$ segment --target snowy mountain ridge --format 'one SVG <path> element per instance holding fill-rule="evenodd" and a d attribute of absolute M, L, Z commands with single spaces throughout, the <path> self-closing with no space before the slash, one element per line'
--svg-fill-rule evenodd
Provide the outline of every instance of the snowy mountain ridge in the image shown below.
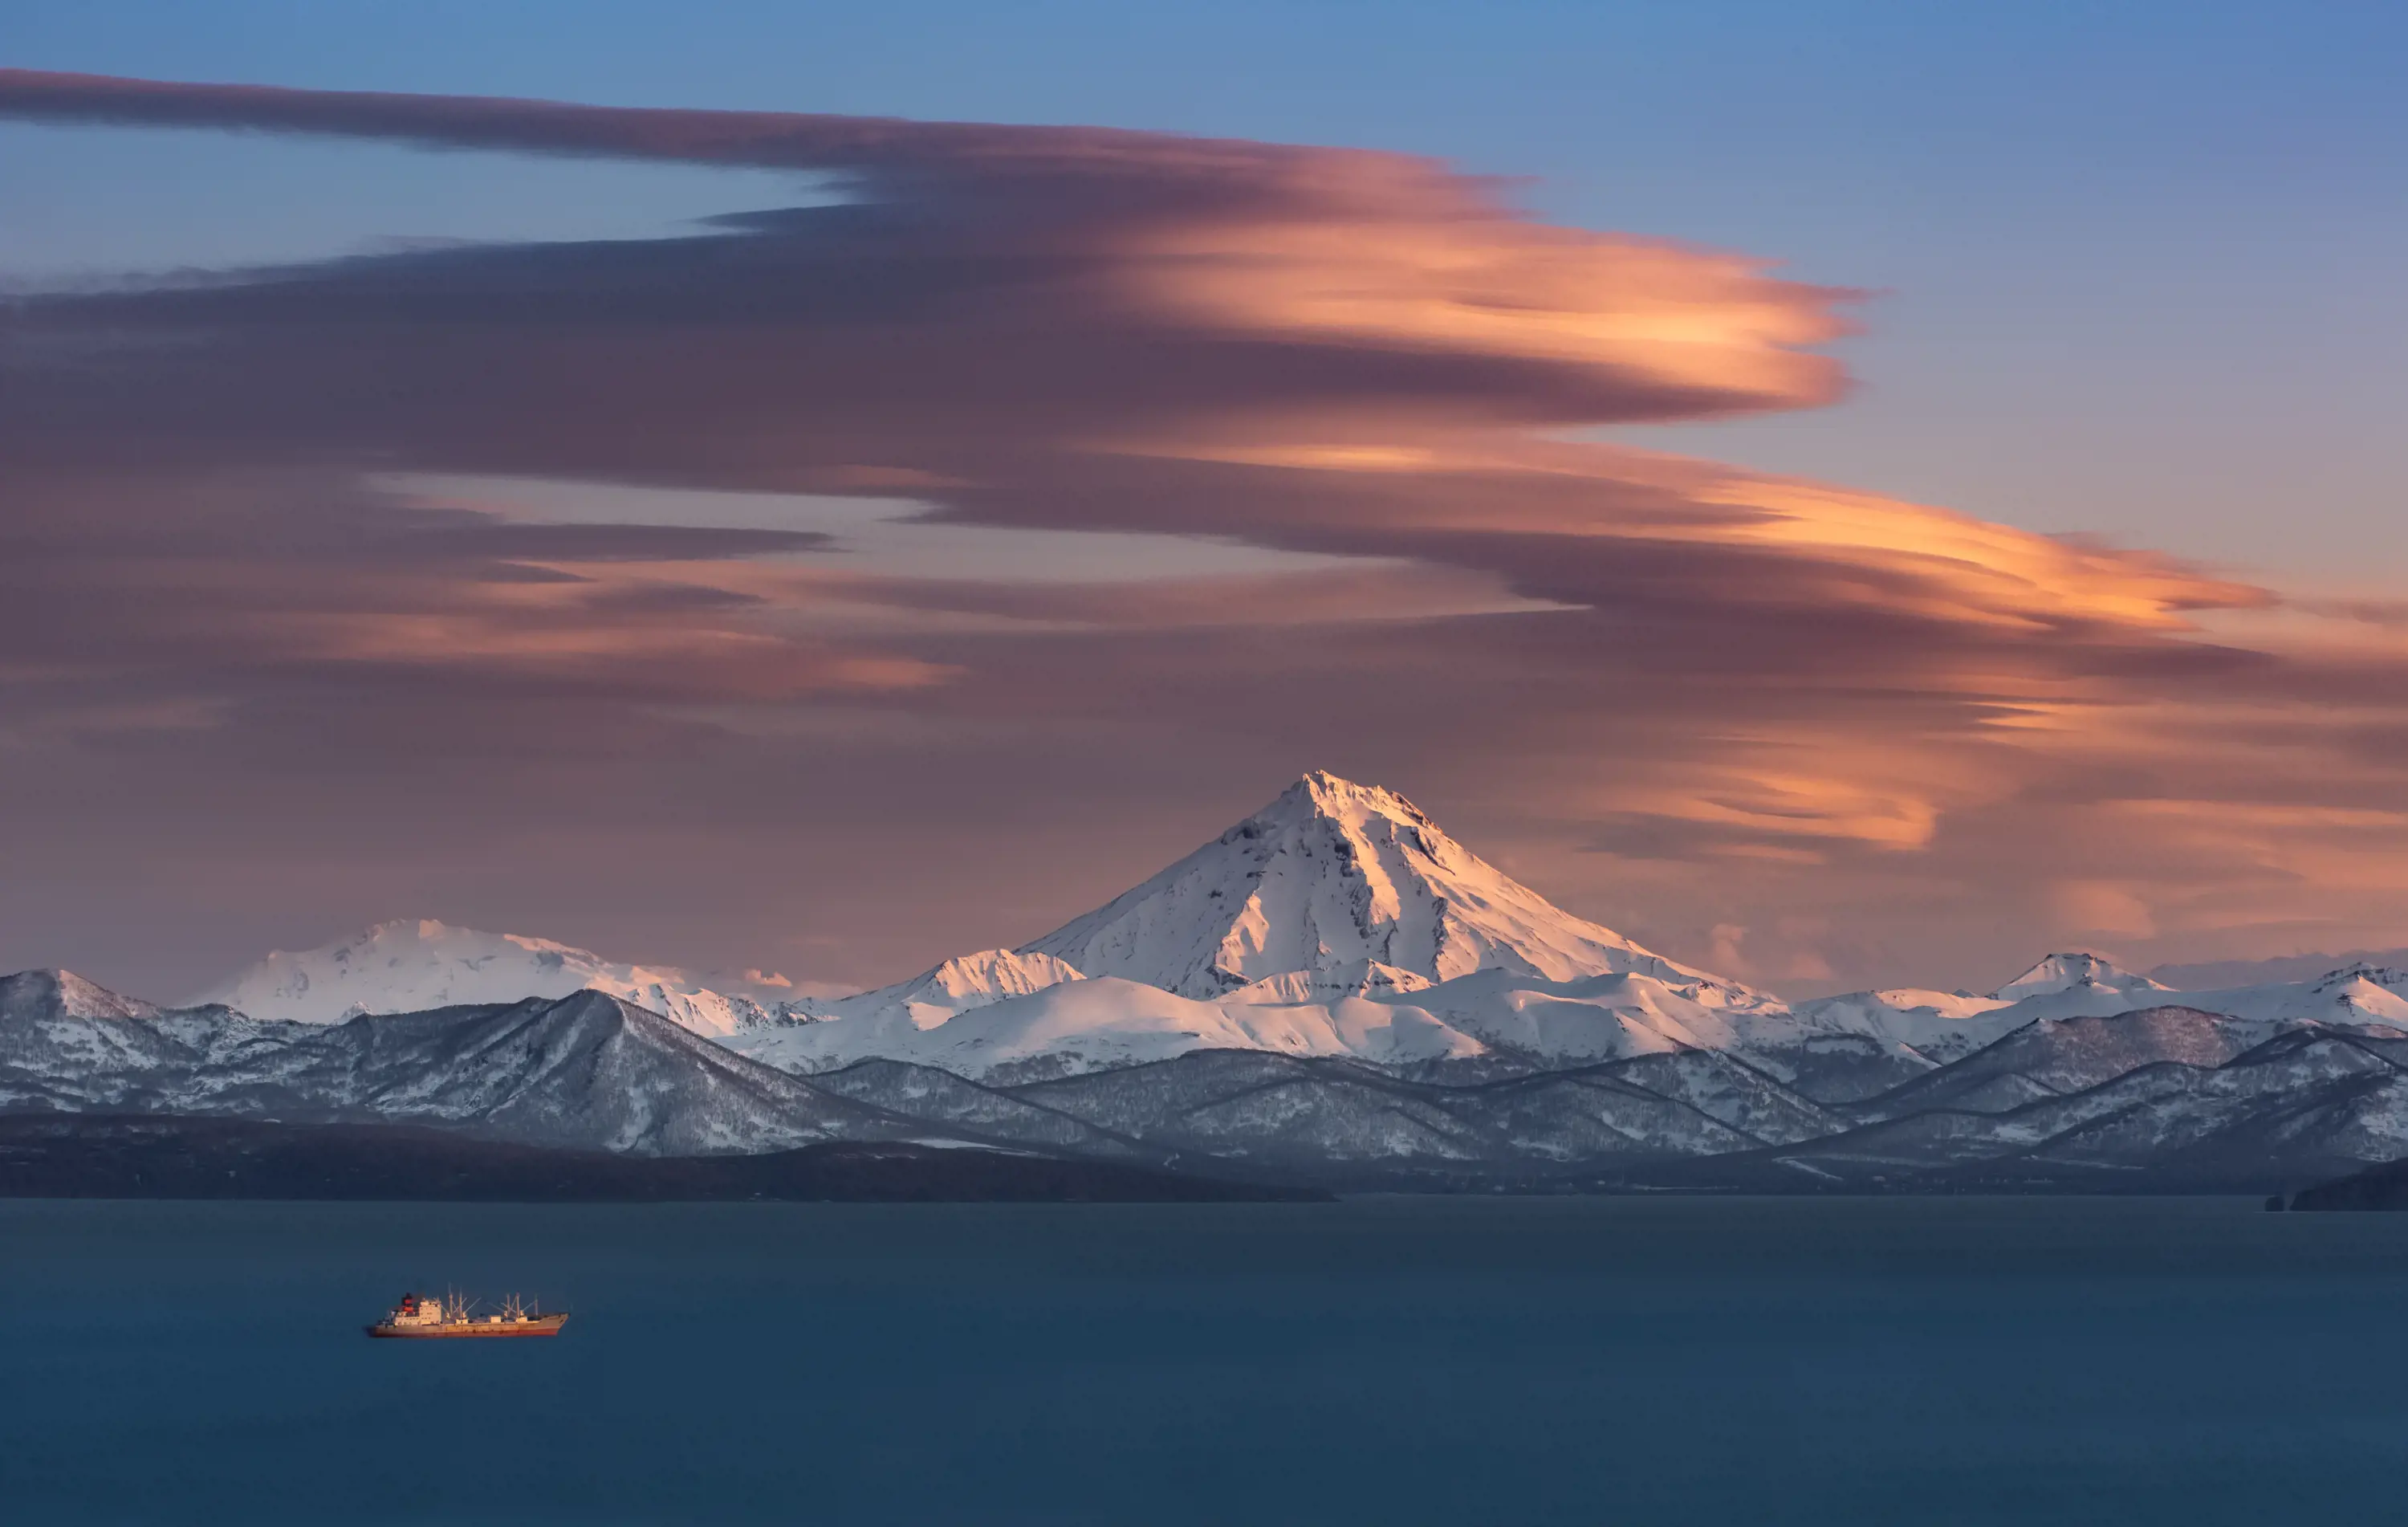
<path fill-rule="evenodd" d="M 753 1062 L 657 1015 L 599 992 L 317 1024 L 252 1018 L 222 1007 L 165 1010 L 108 993 L 63 972 L 0 977 L 0 1112 L 418 1124 L 508 1141 L 645 1155 L 751 1153 L 825 1141 L 907 1141 L 1137 1160 L 1338 1187 L 1700 1187 L 1760 1190 L 2166 1188 L 2258 1192 L 2408 1155 L 2408 1028 L 2236 1016 L 2167 1004 L 2118 1016 L 2032 1020 L 1956 1059 L 1867 1093 L 1856 1076 L 1780 1075 L 1727 1049 L 1678 1047 L 1484 1080 L 1440 1080 L 1356 1059 L 1224 1045 L 1065 1074 L 976 1082 L 931 1066 L 879 1059 L 805 1077 Z M 1103 976 L 1029 993 L 1122 1002 L 1200 1005 L 1157 988 Z M 1514 982 L 1489 971 L 1440 986 Z"/>
<path fill-rule="evenodd" d="M 320 951 L 276 955 L 209 996 L 255 1016 L 311 1021 L 598 990 L 660 1014 L 766 1063 L 808 1075 L 875 1059 L 904 1061 L 973 1077 L 1065 1075 L 1158 1061 L 1200 1049 L 1248 1049 L 1303 1058 L 1345 1058 L 1383 1067 L 1489 1073 L 1596 1064 L 1684 1050 L 1729 1051 L 1780 1078 L 1869 1093 L 1961 1058 L 2033 1021 L 2114 1016 L 2174 1001 L 2171 989 L 2085 951 L 2053 952 L 1989 997 L 1898 987 L 1792 1003 L 1656 954 L 1613 930 L 1569 915 L 1473 855 L 1403 796 L 1316 771 L 1218 838 L 1113 900 L 1023 946 L 956 957 L 896 985 L 848 997 L 783 999 L 719 992 L 675 971 L 620 964 L 566 944 L 420 923 L 387 923 Z M 2181 1005 L 2243 1017 L 2408 1027 L 2408 976 L 2370 966 L 2299 982 L 2180 995 Z"/>
<path fill-rule="evenodd" d="M 912 1140 L 1259 1169 L 1331 1185 L 1641 1181 L 1760 1188 L 1804 1185 L 2118 1183 L 2148 1172 L 2170 1181 L 2231 1184 L 2343 1170 L 2408 1153 L 2408 971 L 2360 961 L 2305 979 L 2180 993 L 2082 950 L 2052 953 L 1988 996 L 1892 987 L 1793 1003 L 1670 959 L 1556 907 L 1471 854 L 1401 796 L 1317 773 L 1159 874 L 1041 939 L 950 958 L 890 987 L 845 997 L 723 990 L 674 970 L 619 963 L 566 944 L 420 921 L 386 923 L 319 950 L 272 956 L 191 1007 L 153 1007 L 59 971 L 0 977 L 0 1109 L 415 1123 L 532 1143 L 659 1155 L 772 1150 L 819 1141 Z"/>
<path fill-rule="evenodd" d="M 599 991 L 321 1023 L 251 1017 L 221 1006 L 165 1009 L 111 995 L 67 972 L 36 971 L 0 978 L 0 1110 L 252 1116 L 290 1120 L 407 1122 L 462 1129 L 491 1138 L 658 1156 L 773 1150 L 826 1140 L 918 1138 L 927 1132 L 746 1059 L 647 1009 Z"/>

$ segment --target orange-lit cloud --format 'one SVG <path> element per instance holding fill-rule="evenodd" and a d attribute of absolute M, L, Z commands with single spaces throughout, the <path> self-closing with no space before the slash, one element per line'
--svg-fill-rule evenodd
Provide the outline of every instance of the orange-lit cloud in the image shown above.
<path fill-rule="evenodd" d="M 2061 936 L 2118 940 L 2174 957 L 2394 941 L 2408 917 L 2408 655 L 2390 605 L 2314 606 L 2166 555 L 2043 535 L 1876 495 L 1564 438 L 1570 429 L 1830 403 L 1846 380 L 1817 346 L 1846 327 L 1854 298 L 1730 254 L 1542 224 L 1482 181 L 1409 156 L 1115 132 L 202 87 L 0 72 L 0 115 L 339 135 L 445 146 L 810 169 L 841 179 L 849 203 L 745 215 L 696 238 L 423 250 L 17 304 L 0 322 L 0 785 L 65 866 L 78 832 L 154 867 L 179 854 L 237 860 L 254 903 L 480 916 L 699 964 L 776 959 L 812 976 L 878 981 L 936 956 L 1025 937 L 1154 867 L 1310 766 L 1392 782 L 1559 900 L 1698 959 L 1724 948 L 1766 980 L 1976 982 Z M 777 528 L 780 505 L 810 493 L 882 496 L 937 536 L 1148 536 L 1160 559 L 1116 574 L 889 566 L 829 532 Z M 489 503 L 412 488 L 445 473 L 501 483 Z M 421 903 L 461 886 L 494 887 L 495 911 Z M 1205 573 L 1182 563 L 1235 541 L 1260 560 Z M 580 523 L 574 483 L 611 483 L 612 508 Z M 364 834 L 345 873 L 321 867 L 316 843 Z M 542 512 L 509 503 L 510 479 L 546 481 Z"/>

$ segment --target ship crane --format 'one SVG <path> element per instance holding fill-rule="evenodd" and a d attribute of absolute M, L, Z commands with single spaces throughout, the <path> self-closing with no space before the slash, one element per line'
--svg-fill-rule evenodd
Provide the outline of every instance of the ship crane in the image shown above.
<path fill-rule="evenodd" d="M 544 1316 L 518 1294 L 508 1295 L 500 1302 L 498 1312 L 479 1317 L 475 1312 L 479 1302 L 452 1289 L 440 1298 L 425 1298 L 408 1292 L 383 1319 L 366 1328 L 368 1335 L 380 1338 L 487 1338 L 556 1335 L 569 1317 L 565 1313 Z"/>

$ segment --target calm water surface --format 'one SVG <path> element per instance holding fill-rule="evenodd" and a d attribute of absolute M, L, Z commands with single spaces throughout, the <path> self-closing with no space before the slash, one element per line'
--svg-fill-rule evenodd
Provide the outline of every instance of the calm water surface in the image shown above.
<path fill-rule="evenodd" d="M 0 1203 L 0 1515 L 11 1521 L 1079 1523 L 2197 1523 L 2400 1520 L 2408 1481 L 2408 1216 L 2277 1216 L 2228 1201 L 1388 1201 L 1314 1206 L 510 1206 Z M 469 1345 L 369 1342 L 359 1328 L 404 1289 L 452 1283 L 575 1308 L 558 1341 Z"/>

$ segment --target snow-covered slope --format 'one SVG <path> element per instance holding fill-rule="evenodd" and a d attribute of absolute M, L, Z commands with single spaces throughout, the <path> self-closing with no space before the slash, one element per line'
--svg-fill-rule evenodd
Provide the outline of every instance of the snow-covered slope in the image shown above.
<path fill-rule="evenodd" d="M 2358 963 L 2309 980 L 2181 994 L 2182 1004 L 2241 1016 L 2268 1018 L 2289 1022 L 2311 1020 L 2342 1025 L 2372 1026 L 2408 1030 L 2408 970 Z"/>
<path fill-rule="evenodd" d="M 380 924 L 333 944 L 300 953 L 276 952 L 199 1000 L 233 1007 L 255 1017 L 329 1024 L 365 1014 L 396 1014 L 469 1003 L 511 1003 L 529 997 L 557 999 L 583 989 L 601 991 L 663 1015 L 696 1032 L 720 1037 L 777 1017 L 778 1008 L 745 996 L 712 991 L 677 970 L 615 963 L 586 950 L 540 939 L 463 929 L 430 920 L 397 920 Z"/>
<path fill-rule="evenodd" d="M 0 977 L 0 1109 L 84 1098 L 91 1087 L 108 1088 L 109 1076 L 192 1068 L 255 1032 L 261 1026 L 222 1009 L 167 1010 L 107 990 L 69 972 L 40 969 Z"/>
<path fill-rule="evenodd" d="M 891 1138 L 905 1131 L 873 1111 L 747 1059 L 643 1008 L 599 991 L 580 991 L 554 1001 L 533 999 L 505 1007 L 456 1009 L 353 1020 L 323 1033 L 328 1061 L 308 1073 L 330 1106 L 363 1110 L 380 1118 L 465 1127 L 508 1138 L 653 1155 L 692 1155 L 777 1149 L 826 1140 Z"/>
<path fill-rule="evenodd" d="M 1180 1151 L 1265 1163 L 1305 1174 L 1334 1174 L 1340 1182 L 1360 1167 L 1419 1166 L 1454 1174 L 1475 1167 L 1505 1176 L 1542 1174 L 1560 1163 L 1664 1155 L 1708 1155 L 1796 1143 L 1845 1129 L 1849 1123 L 1723 1055 L 1700 1051 L 1647 1055 L 1602 1065 L 1464 1087 L 1417 1085 L 1354 1063 L 1222 1050 L 1194 1053 L 1173 1061 L 1014 1087 L 1010 1095 L 1130 1138 Z"/>
<path fill-rule="evenodd" d="M 816 1004 L 810 1016 L 861 1018 L 873 1025 L 899 1022 L 914 1030 L 931 1030 L 959 1014 L 1084 978 L 1083 973 L 1054 957 L 997 949 L 953 958 L 910 980 L 854 997 Z"/>
<path fill-rule="evenodd" d="M 2177 1006 L 2158 1006 L 2114 1016 L 2040 1019 L 2019 1028 L 1973 1053 L 1859 1105 L 1854 1112 L 1870 1121 L 1935 1109 L 1998 1114 L 2039 1101 L 2098 1088 L 2143 1069 L 2166 1063 L 2211 1071 L 2273 1037 L 2282 1026 L 2266 1020 L 2236 1017 Z"/>
<path fill-rule="evenodd" d="M 834 1004 L 820 1020 L 751 1029 L 725 1041 L 765 1062 L 808 1073 L 879 1059 L 903 1059 L 977 1078 L 1013 1080 L 1143 1064 L 1202 1049 L 1255 1049 L 1299 1057 L 1348 1058 L 1416 1074 L 1452 1067 L 1497 1074 L 1584 1066 L 1643 1055 L 1698 1050 L 1730 1052 L 1774 1078 L 1832 1102 L 1870 1096 L 1974 1052 L 2038 1021 L 2114 1015 L 2158 1005 L 2163 993 L 2145 980 L 2117 987 L 2078 972 L 2064 983 L 2040 983 L 2017 1001 L 1911 989 L 1858 993 L 1785 1006 L 1769 1000 L 1733 1001 L 1734 986 L 1621 972 L 1556 982 L 1495 967 L 1435 983 L 1359 964 L 1332 982 L 1301 971 L 1262 978 L 1207 1001 L 1123 978 L 1065 981 L 1016 996 L 990 998 L 983 986 L 954 1006 L 924 1000 L 931 978 Z M 2243 1016 L 2357 1023 L 2408 1020 L 2408 1001 L 2362 974 L 2315 996 L 2304 987 L 2189 996 L 2190 1004 Z"/>
<path fill-rule="evenodd" d="M 71 972 L 50 969 L 22 972 L 0 978 L 0 1031 L 15 1032 L 21 1024 L 57 1020 L 155 1018 L 161 1011 L 152 1003 L 117 994 Z"/>
<path fill-rule="evenodd" d="M 1300 1057 L 1346 1058 L 1415 1073 L 1473 1066 L 1490 1075 L 1583 1066 L 1638 1056 L 1696 1050 L 1743 1053 L 1785 1080 L 1798 1071 L 1782 1057 L 1809 1042 L 1860 1030 L 1800 1018 L 1776 1005 L 1738 1009 L 1701 1000 L 1698 984 L 1627 972 L 1555 982 L 1490 968 L 1430 986 L 1399 983 L 1350 995 L 1295 981 L 1304 1000 L 1285 1001 L 1279 977 L 1250 984 L 1216 1001 L 1197 1001 L 1141 983 L 1109 976 L 1068 982 L 951 1013 L 925 1004 L 839 1005 L 828 1018 L 748 1030 L 725 1042 L 757 1059 L 805 1073 L 874 1059 L 903 1059 L 977 1078 L 1024 1079 L 1143 1064 L 1202 1049 L 1250 1049 Z M 1891 1040 L 1883 1042 L 1906 1059 L 1881 1069 L 1869 1093 L 1940 1063 Z"/>
<path fill-rule="evenodd" d="M 423 1123 L 533 1144 L 666 1155 L 771 1150 L 832 1139 L 872 1140 L 925 1135 L 907 1122 L 747 1059 L 652 1013 L 597 991 L 323 1024 L 255 1019 L 219 1006 L 165 1010 L 115 996 L 64 972 L 30 972 L 0 979 L 0 1107 Z"/>
<path fill-rule="evenodd" d="M 1811 1029 L 1820 1032 L 1856 1034 L 1905 1046 L 1937 1063 L 1962 1055 L 2030 1020 L 2013 1012 L 2014 1004 L 1995 999 L 1916 988 L 1885 988 L 1799 1002 L 1792 1011 Z"/>
<path fill-rule="evenodd" d="M 971 1008 L 927 1024 L 928 1008 L 888 1009 L 746 1032 L 731 1040 L 742 1052 L 771 1064 L 807 1073 L 832 1069 L 869 1059 L 904 1059 L 967 1076 L 1060 1074 L 1145 1063 L 1199 1049 L 1252 1049 L 1307 1056 L 1354 1056 L 1380 1063 L 1405 1064 L 1482 1053 L 1479 1044 L 1419 1009 L 1362 999 L 1339 999 L 1327 1003 L 1205 1002 L 1119 977 L 1104 977 L 1060 984 Z"/>
<path fill-rule="evenodd" d="M 1897 1041 L 1939 1062 L 1953 1060 L 2033 1022 L 2111 1016 L 2172 1005 L 2240 1018 L 2382 1025 L 2408 1030 L 2408 971 L 2358 965 L 2299 982 L 2280 982 L 2219 991 L 2175 991 L 2145 976 L 2125 972 L 2095 954 L 2053 953 L 1990 998 L 1907 988 L 1856 993 L 1797 1003 L 1794 1013 L 1813 1029 L 1861 1033 Z"/>
<path fill-rule="evenodd" d="M 1383 968 L 1439 983 L 1491 968 L 1554 982 L 1635 971 L 1677 985 L 1695 985 L 1717 1005 L 1761 1007 L 1773 1001 L 1735 984 L 1671 962 L 1609 929 L 1569 915 L 1463 848 L 1410 801 L 1388 791 L 1318 772 L 1307 775 L 1259 813 L 1108 904 L 1023 947 L 1023 953 L 1053 956 L 1089 976 L 1114 976 L 1197 1000 L 1214 999 L 1268 977 L 1304 972 L 1324 985 Z"/>
<path fill-rule="evenodd" d="M 1970 1181 L 2005 1187 L 2085 1180 L 2123 1185 L 2157 1175 L 2266 1188 L 2350 1170 L 2353 1163 L 2397 1159 L 2408 1150 L 2408 1045 L 2392 1029 L 2259 1022 L 2171 1006 L 2112 1016 L 2043 1021 L 1868 1105 L 1874 1123 L 1807 1144 L 1784 1158 L 1833 1181 Z"/>

